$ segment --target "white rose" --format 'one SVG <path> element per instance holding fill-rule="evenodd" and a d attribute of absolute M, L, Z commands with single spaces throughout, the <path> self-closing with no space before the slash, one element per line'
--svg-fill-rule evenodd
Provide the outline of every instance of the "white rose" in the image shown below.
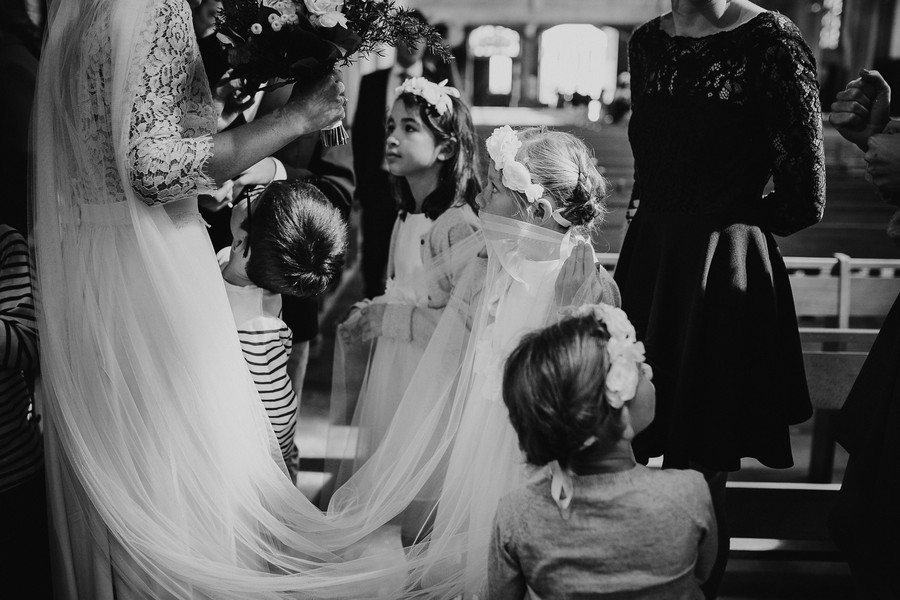
<path fill-rule="evenodd" d="M 617 357 L 613 362 L 609 370 L 606 375 L 605 386 L 607 390 L 607 397 L 609 404 L 615 408 L 620 408 L 623 402 L 634 398 L 639 380 L 639 372 L 635 362 L 625 357 Z"/>
<path fill-rule="evenodd" d="M 441 115 L 445 114 L 448 110 L 452 110 L 452 102 L 449 97 L 445 95 L 441 95 L 439 101 L 434 105 L 437 112 Z"/>
<path fill-rule="evenodd" d="M 320 15 L 316 18 L 316 22 L 320 27 L 331 28 L 337 25 L 341 25 L 342 27 L 347 28 L 347 19 L 342 13 L 335 11 Z"/>
<path fill-rule="evenodd" d="M 611 337 L 634 340 L 637 337 L 633 326 L 628 319 L 626 314 L 622 309 L 601 303 L 597 308 L 598 317 L 603 321 Z"/>
<path fill-rule="evenodd" d="M 320 16 L 330 12 L 336 12 L 343 4 L 343 0 L 304 0 L 305 5 L 310 14 Z"/>
<path fill-rule="evenodd" d="M 527 185 L 524 191 L 525 195 L 529 202 L 535 202 L 543 197 L 544 189 L 541 185 L 533 183 Z"/>
<path fill-rule="evenodd" d="M 509 189 L 520 192 L 524 192 L 531 183 L 530 174 L 526 167 L 521 163 L 513 160 L 506 162 L 502 170 L 502 184 Z"/>
<path fill-rule="evenodd" d="M 513 160 L 521 145 L 516 133 L 510 126 L 506 125 L 494 130 L 486 142 L 486 147 L 497 171 L 502 170 L 507 162 Z"/>
<path fill-rule="evenodd" d="M 276 0 L 271 7 L 278 11 L 283 15 L 287 16 L 296 14 L 297 7 L 292 1 L 288 0 Z M 271 2 L 273 0 L 266 0 L 267 2 Z"/>
<path fill-rule="evenodd" d="M 440 100 L 441 96 L 434 85 L 423 85 L 419 91 L 419 95 L 429 104 L 436 107 Z"/>

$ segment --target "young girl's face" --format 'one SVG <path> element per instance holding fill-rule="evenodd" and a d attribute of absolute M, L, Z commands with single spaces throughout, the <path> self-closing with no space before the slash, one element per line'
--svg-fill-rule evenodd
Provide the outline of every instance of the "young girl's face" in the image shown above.
<path fill-rule="evenodd" d="M 419 115 L 418 107 L 407 108 L 402 100 L 396 100 L 393 106 L 387 124 L 387 135 L 385 153 L 388 168 L 393 175 L 410 178 L 433 173 L 440 169 L 441 165 L 440 155 L 441 149 L 433 133 L 422 121 Z"/>
<path fill-rule="evenodd" d="M 522 202 L 515 193 L 504 186 L 501 180 L 501 174 L 491 162 L 489 169 L 489 175 L 487 184 L 477 197 L 476 201 L 480 209 L 490 214 L 521 220 L 525 220 L 524 208 Z"/>

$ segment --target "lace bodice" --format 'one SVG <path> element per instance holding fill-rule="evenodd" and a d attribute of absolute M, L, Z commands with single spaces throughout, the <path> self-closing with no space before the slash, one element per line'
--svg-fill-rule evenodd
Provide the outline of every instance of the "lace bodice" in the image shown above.
<path fill-rule="evenodd" d="M 135 97 L 130 119 L 125 165 L 127 179 L 140 199 L 150 205 L 185 199 L 215 188 L 215 184 L 202 170 L 212 151 L 211 134 L 215 132 L 216 120 L 211 95 L 192 28 L 190 10 L 185 0 L 157 0 L 148 11 L 153 17 L 142 30 L 129 71 L 129 91 L 134 90 Z M 110 30 L 108 19 L 98 19 L 88 33 L 85 41 L 88 60 L 83 61 L 85 72 L 77 91 L 79 116 L 84 147 L 76 150 L 87 155 L 87 160 L 77 166 L 84 176 L 78 178 L 75 203 L 91 203 L 122 200 L 125 196 L 117 165 L 113 123 L 115 118 L 112 106 L 115 101 L 113 76 L 119 66 L 112 64 Z"/>
<path fill-rule="evenodd" d="M 660 17 L 636 29 L 629 44 L 633 113 L 628 130 L 635 157 L 635 184 L 631 208 L 640 203 L 640 210 L 688 218 L 721 221 L 747 220 L 784 236 L 819 221 L 824 208 L 824 161 L 821 117 L 814 60 L 797 27 L 783 15 L 765 11 L 739 28 L 700 38 L 671 36 L 662 29 Z M 771 175 L 776 189 L 763 198 L 763 191 Z"/>

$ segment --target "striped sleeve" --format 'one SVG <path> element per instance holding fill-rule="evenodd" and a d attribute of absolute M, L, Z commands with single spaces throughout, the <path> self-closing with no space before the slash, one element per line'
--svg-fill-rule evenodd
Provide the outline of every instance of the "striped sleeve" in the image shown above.
<path fill-rule="evenodd" d="M 37 338 L 34 309 L 34 304 L 29 273 L 29 255 L 26 242 L 18 232 L 4 226 L 0 231 L 0 319 L 2 323 L 0 330 L 0 368 L 27 371 L 37 365 Z"/>
<path fill-rule="evenodd" d="M 37 337 L 29 270 L 29 259 L 27 246 L 21 235 L 13 229 L 0 225 L 0 355 L 2 359 L 0 366 L 0 491 L 16 486 L 38 472 L 43 463 L 42 447 L 40 433 L 33 411 L 30 391 L 24 373 L 37 365 Z"/>
<path fill-rule="evenodd" d="M 292 458 L 297 420 L 298 403 L 287 369 L 287 362 L 291 346 L 291 332 L 282 321 L 270 318 L 259 318 L 242 325 L 238 330 L 242 351 L 257 389 L 275 433 L 286 463 Z"/>

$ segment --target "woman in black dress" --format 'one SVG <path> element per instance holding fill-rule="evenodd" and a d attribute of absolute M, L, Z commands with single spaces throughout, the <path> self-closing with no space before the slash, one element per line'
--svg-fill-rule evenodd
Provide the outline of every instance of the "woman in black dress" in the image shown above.
<path fill-rule="evenodd" d="M 787 18 L 744 1 L 672 0 L 672 12 L 648 22 L 634 32 L 629 45 L 633 109 L 628 131 L 635 159 L 635 183 L 629 210 L 630 224 L 615 273 L 625 309 L 645 344 L 658 389 L 656 421 L 634 441 L 639 460 L 664 455 L 665 468 L 699 468 L 709 480 L 720 525 L 720 564 L 708 583 L 707 597 L 714 597 L 729 549 L 723 509 L 726 473 L 740 468 L 741 457 L 753 457 L 771 468 L 792 466 L 789 425 L 809 419 L 811 410 L 790 283 L 773 234 L 788 235 L 820 221 L 824 207 L 824 159 L 820 108 L 814 58 L 796 26 Z M 774 179 L 774 192 L 763 194 L 770 177 Z"/>

